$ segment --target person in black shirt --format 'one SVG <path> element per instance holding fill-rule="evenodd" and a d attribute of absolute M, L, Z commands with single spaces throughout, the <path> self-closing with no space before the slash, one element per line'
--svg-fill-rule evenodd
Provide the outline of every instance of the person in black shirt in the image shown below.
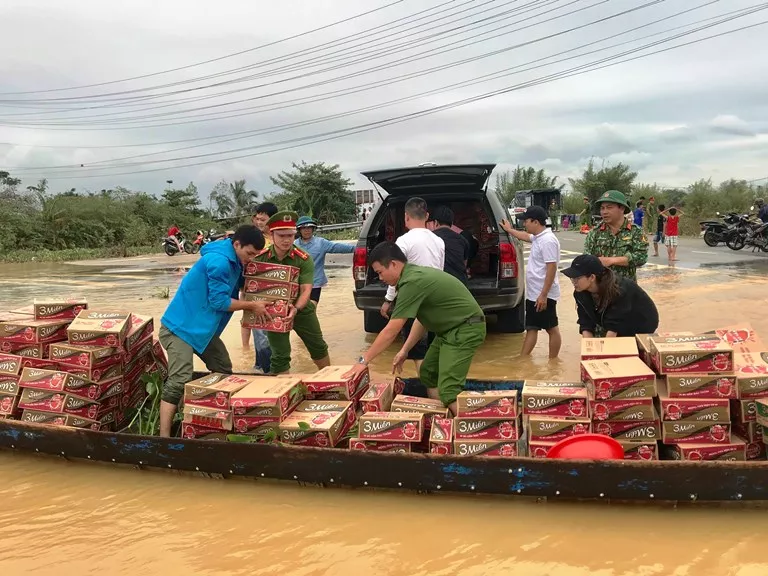
<path fill-rule="evenodd" d="M 561 272 L 572 280 L 577 307 L 579 330 L 583 337 L 629 337 L 637 335 L 654 333 L 658 329 L 659 319 L 657 308 L 648 294 L 631 279 L 618 277 L 610 268 L 605 268 L 597 257 L 590 255 L 580 255 L 573 260 L 570 267 Z"/>
<path fill-rule="evenodd" d="M 470 247 L 466 238 L 452 229 L 454 218 L 453 211 L 446 206 L 438 206 L 430 214 L 430 220 L 436 224 L 432 232 L 444 241 L 445 247 L 444 271 L 455 277 L 466 285 L 468 280 L 467 271 L 467 262 L 469 258 Z"/>
<path fill-rule="evenodd" d="M 653 240 L 654 252 L 653 256 L 659 257 L 658 247 L 660 243 L 664 246 L 664 233 L 666 217 L 662 214 L 666 209 L 664 203 L 658 206 L 659 213 L 657 217 L 656 229 L 656 233 Z"/>

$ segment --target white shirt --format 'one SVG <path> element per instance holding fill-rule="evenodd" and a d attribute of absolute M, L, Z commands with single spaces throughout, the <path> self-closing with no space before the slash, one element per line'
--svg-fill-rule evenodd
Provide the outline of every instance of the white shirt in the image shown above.
<path fill-rule="evenodd" d="M 444 267 L 445 249 L 444 241 L 431 231 L 425 228 L 414 228 L 405 233 L 396 240 L 396 243 L 401 249 L 405 255 L 408 263 L 423 266 L 436 268 L 442 271 Z M 395 299 L 397 292 L 396 287 L 389 285 L 385 298 L 386 300 L 391 302 Z"/>
<path fill-rule="evenodd" d="M 526 272 L 526 298 L 531 301 L 535 301 L 543 291 L 548 263 L 554 263 L 558 266 L 560 259 L 560 244 L 555 234 L 548 228 L 537 235 L 531 235 L 531 247 Z M 559 276 L 556 272 L 554 281 L 546 297 L 556 301 L 560 298 Z"/>

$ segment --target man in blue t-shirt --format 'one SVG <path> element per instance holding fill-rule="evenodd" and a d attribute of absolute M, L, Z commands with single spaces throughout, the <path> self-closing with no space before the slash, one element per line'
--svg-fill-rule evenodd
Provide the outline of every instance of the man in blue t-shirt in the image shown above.
<path fill-rule="evenodd" d="M 642 200 L 640 200 L 636 203 L 636 207 L 633 211 L 633 216 L 634 224 L 641 228 L 643 227 L 643 222 L 645 211 L 644 205 Z"/>

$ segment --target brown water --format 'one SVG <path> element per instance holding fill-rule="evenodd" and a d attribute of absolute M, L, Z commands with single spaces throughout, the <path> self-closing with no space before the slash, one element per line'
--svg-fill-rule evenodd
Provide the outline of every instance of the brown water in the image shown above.
<path fill-rule="evenodd" d="M 682 508 L 550 502 L 546 504 L 511 498 L 428 496 L 371 491 L 301 487 L 288 484 L 210 479 L 0 453 L 0 575 L 104 574 L 337 576 L 341 575 L 476 576 L 501 574 L 515 576 L 762 576 L 768 572 L 764 556 L 765 511 L 751 508 Z M 663 330 L 703 330 L 744 320 L 768 335 L 764 306 L 767 281 L 756 271 L 658 268 L 641 272 L 641 281 L 654 298 L 661 312 Z M 40 295 L 86 294 L 94 307 L 123 309 L 160 316 L 168 301 L 150 296 L 161 286 L 175 286 L 184 271 L 134 270 L 122 263 L 119 267 L 5 267 L 0 270 L 0 309 L 21 305 Z M 474 362 L 470 375 L 518 378 L 578 378 L 578 339 L 573 298 L 564 282 L 564 296 L 558 309 L 565 340 L 560 360 L 547 361 L 545 340 L 540 341 L 532 359 L 519 359 L 520 335 L 491 335 Z M 335 363 L 351 362 L 374 338 L 363 333 L 360 314 L 353 306 L 349 269 L 336 271 L 320 303 L 320 319 Z M 238 323 L 233 321 L 224 336 L 236 365 L 243 370 L 253 365 L 253 351 L 241 349 Z M 298 342 L 293 371 L 310 371 L 313 365 Z M 375 371 L 388 370 L 395 347 L 372 366 Z"/>

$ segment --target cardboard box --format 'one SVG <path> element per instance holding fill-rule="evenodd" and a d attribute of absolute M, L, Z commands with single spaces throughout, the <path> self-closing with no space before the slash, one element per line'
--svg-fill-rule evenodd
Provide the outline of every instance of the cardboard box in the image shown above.
<path fill-rule="evenodd" d="M 660 374 L 693 373 L 732 372 L 734 366 L 733 349 L 715 335 L 696 335 L 694 336 L 682 336 L 662 338 L 651 338 L 650 342 L 653 349 L 653 365 Z"/>
<path fill-rule="evenodd" d="M 742 423 L 738 422 L 732 422 L 732 433 L 745 439 L 749 443 L 762 443 L 763 439 L 762 430 L 762 426 L 758 425 L 757 422 Z"/>
<path fill-rule="evenodd" d="M 762 460 L 766 459 L 766 445 L 761 442 L 748 442 L 746 445 L 746 460 Z"/>
<path fill-rule="evenodd" d="M 77 381 L 72 380 L 72 385 L 68 392 L 83 398 L 87 398 L 93 400 L 103 401 L 108 398 L 122 394 L 123 390 L 123 378 L 116 378 L 112 380 L 107 380 L 96 383 L 92 383 L 79 377 Z"/>
<path fill-rule="evenodd" d="M 70 414 L 93 420 L 96 420 L 104 424 L 102 416 L 118 407 L 119 401 L 119 396 L 113 396 L 105 400 L 104 405 L 98 401 L 76 397 L 78 396 L 66 395 L 62 411 L 63 413 Z M 112 417 L 111 422 L 115 421 Z"/>
<path fill-rule="evenodd" d="M 440 400 L 397 394 L 393 400 L 391 408 L 392 412 L 407 412 L 422 413 L 426 415 L 425 428 L 430 430 L 432 417 L 449 417 L 450 413 L 449 409 L 443 405 Z"/>
<path fill-rule="evenodd" d="M 358 434 L 359 439 L 387 440 L 417 442 L 422 441 L 424 430 L 424 414 L 413 412 L 370 412 L 361 415 L 359 419 Z"/>
<path fill-rule="evenodd" d="M 100 427 L 100 422 L 68 414 L 55 413 L 33 410 L 23 410 L 21 417 L 21 421 L 40 424 L 51 425 L 66 426 L 80 428 L 86 428 L 99 431 Z"/>
<path fill-rule="evenodd" d="M 254 379 L 244 387 L 232 395 L 231 404 L 234 415 L 281 417 L 291 411 L 297 404 L 303 400 L 303 386 L 300 379 L 294 378 L 279 378 L 266 376 Z"/>
<path fill-rule="evenodd" d="M 350 427 L 348 417 L 349 409 L 343 411 L 329 412 L 305 412 L 295 411 L 288 415 L 279 425 L 278 429 L 281 443 L 317 447 L 331 447 L 336 446 Z"/>
<path fill-rule="evenodd" d="M 225 431 L 218 430 L 195 425 L 190 423 L 183 423 L 181 427 L 181 437 L 185 439 L 211 440 L 226 441 L 228 433 Z"/>
<path fill-rule="evenodd" d="M 454 432 L 454 418 L 433 417 L 432 424 L 429 440 L 429 452 L 433 454 L 450 454 L 452 451 Z"/>
<path fill-rule="evenodd" d="M 263 280 L 246 277 L 244 283 L 243 291 L 247 294 L 254 295 L 257 299 L 268 300 L 282 300 L 291 302 L 295 301 L 298 296 L 299 290 L 299 284 L 291 282 L 279 282 L 271 280 Z"/>
<path fill-rule="evenodd" d="M 13 343 L 30 345 L 37 344 L 43 344 L 65 340 L 67 337 L 67 328 L 69 324 L 69 320 L 22 320 L 18 321 L 12 321 L 0 322 L 0 339 L 6 342 Z"/>
<path fill-rule="evenodd" d="M 738 398 L 755 398 L 768 395 L 768 352 L 737 354 L 734 358 L 737 384 L 736 385 Z"/>
<path fill-rule="evenodd" d="M 268 280 L 280 282 L 286 282 L 297 283 L 300 271 L 298 267 L 274 263 L 251 261 L 246 264 L 244 271 L 245 279 Z"/>
<path fill-rule="evenodd" d="M 12 355 L 17 355 L 25 358 L 43 360 L 47 355 L 47 347 L 43 344 L 30 344 L 17 342 L 13 342 L 9 340 L 0 339 L 0 353 Z"/>
<path fill-rule="evenodd" d="M 231 396 L 241 390 L 250 383 L 252 379 L 231 375 L 223 375 L 214 373 L 200 379 L 185 384 L 184 403 L 198 406 L 222 409 L 231 409 Z"/>
<path fill-rule="evenodd" d="M 43 390 L 28 388 L 22 388 L 19 400 L 19 408 L 33 410 L 38 410 L 55 413 L 62 413 L 67 395 L 61 392 L 50 390 Z"/>
<path fill-rule="evenodd" d="M 52 298 L 46 298 L 44 299 L 35 299 L 33 303 L 33 314 L 35 320 L 66 320 L 70 321 L 77 317 L 80 312 L 88 308 L 88 304 L 86 298 L 66 298 L 62 299 Z"/>
<path fill-rule="evenodd" d="M 659 460 L 658 447 L 657 441 L 619 441 L 624 451 L 624 460 L 640 460 L 644 461 Z"/>
<path fill-rule="evenodd" d="M 124 346 L 126 353 L 130 355 L 133 351 L 139 348 L 148 341 L 152 341 L 154 330 L 154 322 L 152 316 L 132 314 L 130 324 L 126 336 Z"/>
<path fill-rule="evenodd" d="M 638 356 L 639 352 L 637 341 L 634 337 L 617 337 L 615 338 L 582 338 L 581 343 L 581 360 L 583 361 Z"/>
<path fill-rule="evenodd" d="M 569 386 L 561 387 L 544 387 L 531 385 L 526 380 L 522 392 L 523 416 L 551 416 L 555 417 L 588 418 L 589 414 L 587 389 L 583 387 L 573 387 Z"/>
<path fill-rule="evenodd" d="M 673 459 L 678 460 L 701 461 L 712 461 L 716 460 L 725 461 L 744 461 L 747 459 L 746 454 L 746 443 L 740 438 L 734 437 L 732 441 L 725 443 L 708 443 L 678 444 L 665 447 L 666 454 Z"/>
<path fill-rule="evenodd" d="M 581 363 L 584 381 L 589 392 L 590 397 L 597 400 L 651 398 L 656 395 L 656 377 L 653 371 L 637 357 L 626 357 L 607 360 L 594 360 Z"/>
<path fill-rule="evenodd" d="M 82 368 L 61 364 L 60 369 L 69 373 L 89 380 L 95 383 L 111 380 L 123 376 L 123 368 L 121 362 L 107 366 L 91 368 Z"/>
<path fill-rule="evenodd" d="M 342 375 L 354 367 L 350 365 L 343 365 L 341 366 L 329 366 L 322 369 L 310 376 L 302 379 L 304 385 L 309 393 L 321 393 L 336 392 L 342 395 L 346 399 L 352 399 L 360 389 L 368 385 L 370 379 L 369 372 L 367 368 L 356 377 L 345 377 Z"/>
<path fill-rule="evenodd" d="M 185 404 L 183 408 L 183 424 L 192 424 L 199 427 L 228 431 L 233 429 L 233 418 L 232 411 L 228 409 L 214 408 L 207 407 L 188 404 Z"/>
<path fill-rule="evenodd" d="M 293 324 L 293 319 L 285 320 L 290 311 L 288 302 L 283 300 L 269 300 L 265 310 L 273 320 L 266 322 L 259 322 L 254 311 L 246 310 L 243 313 L 242 326 L 248 328 L 265 329 L 261 326 L 273 326 L 272 331 L 289 331 Z M 244 300 L 251 301 L 262 300 L 262 299 L 246 293 Z M 279 327 L 276 330 L 275 326 Z"/>
<path fill-rule="evenodd" d="M 19 387 L 19 376 L 14 376 L 10 375 L 0 374 L 0 394 L 10 395 L 14 395 L 18 393 Z"/>
<path fill-rule="evenodd" d="M 383 412 L 390 411 L 394 396 L 394 387 L 393 382 L 380 382 L 371 382 L 367 390 L 360 400 L 363 412 Z"/>
<path fill-rule="evenodd" d="M 456 417 L 454 423 L 454 436 L 455 440 L 518 440 L 521 436 L 520 417 L 508 419 L 488 418 Z"/>
<path fill-rule="evenodd" d="M 82 395 L 82 390 L 90 384 L 87 380 L 63 371 L 59 371 L 24 368 L 22 371 L 19 382 L 20 387 L 25 388 L 32 388 L 40 390 L 48 390 L 62 392 L 70 392 L 78 395 Z"/>
<path fill-rule="evenodd" d="M 461 456 L 476 456 L 506 458 L 513 458 L 520 455 L 518 441 L 488 440 L 460 440 L 458 439 L 454 441 L 454 454 Z"/>
<path fill-rule="evenodd" d="M 315 393 L 307 393 L 305 397 L 307 400 L 322 401 L 338 401 L 351 402 L 353 411 L 356 412 L 360 409 L 360 400 L 364 394 L 368 391 L 369 386 L 364 386 L 359 389 L 352 398 L 348 400 L 346 397 L 347 393 L 346 390 L 336 389 L 334 391 Z"/>
<path fill-rule="evenodd" d="M 642 422 L 627 422 L 605 421 L 593 423 L 593 433 L 609 436 L 617 440 L 622 441 L 630 440 L 635 441 L 646 441 L 650 440 L 654 441 L 661 438 L 661 428 L 658 420 Z"/>
<path fill-rule="evenodd" d="M 0 393 L 0 416 L 7 417 L 12 417 L 16 415 L 18 411 L 19 394 L 8 394 Z"/>
<path fill-rule="evenodd" d="M 50 345 L 49 350 L 49 357 L 59 365 L 68 366 L 73 366 L 81 368 L 99 368 L 116 364 L 120 364 L 123 360 L 123 355 L 118 348 L 102 346 L 93 346 L 71 345 L 67 343 L 55 343 Z"/>
<path fill-rule="evenodd" d="M 656 414 L 653 398 L 626 398 L 624 399 L 598 400 L 590 400 L 590 410 L 593 421 L 644 421 L 653 420 Z"/>
<path fill-rule="evenodd" d="M 542 388 L 587 388 L 583 382 L 579 381 L 566 382 L 556 381 L 525 380 L 523 388 L 527 387 Z"/>
<path fill-rule="evenodd" d="M 518 395 L 516 390 L 509 390 L 507 391 L 497 390 L 479 392 L 471 391 L 464 391 L 458 394 L 456 401 L 457 403 L 457 416 L 501 418 L 513 418 L 518 416 Z"/>
<path fill-rule="evenodd" d="M 756 399 L 743 399 L 745 400 L 732 399 L 730 402 L 731 417 L 732 423 L 747 423 L 756 421 L 757 416 Z"/>
<path fill-rule="evenodd" d="M 543 441 L 535 440 L 537 441 L 532 440 L 528 442 L 528 453 L 529 457 L 534 458 L 546 458 L 550 449 L 557 444 L 555 442 Z"/>
<path fill-rule="evenodd" d="M 688 374 L 667 374 L 665 382 L 667 394 L 670 398 L 736 398 L 738 393 L 736 374 L 700 374 L 690 373 Z"/>
<path fill-rule="evenodd" d="M 273 430 L 277 431 L 280 423 L 284 417 L 244 415 L 233 415 L 233 429 L 236 433 L 254 435 L 258 436 L 266 434 L 268 430 Z"/>
<path fill-rule="evenodd" d="M 23 351 L 19 352 L 23 359 L 22 364 L 22 368 L 29 368 L 53 370 L 57 370 L 58 368 L 57 364 L 49 359 L 40 357 L 41 358 L 24 356 Z"/>
<path fill-rule="evenodd" d="M 412 452 L 412 442 L 402 441 L 376 440 L 356 438 L 352 438 L 349 442 L 349 450 L 356 450 L 382 452 L 407 453 Z"/>
<path fill-rule="evenodd" d="M 0 353 L 0 375 L 17 376 L 21 373 L 23 358 L 17 355 L 7 354 Z"/>
<path fill-rule="evenodd" d="M 753 353 L 759 353 L 768 349 L 752 326 L 748 324 L 734 325 L 715 329 L 712 333 L 716 334 L 719 338 L 731 346 L 736 354 Z"/>
<path fill-rule="evenodd" d="M 556 443 L 566 438 L 576 435 L 586 434 L 591 432 L 591 421 L 586 418 L 580 418 L 566 419 L 535 415 L 529 417 L 527 421 L 528 439 L 535 441 L 543 441 Z"/>
<path fill-rule="evenodd" d="M 730 422 L 730 403 L 728 398 L 669 398 L 664 386 L 660 387 L 659 404 L 662 421 L 677 421 L 686 420 L 695 421 Z"/>
<path fill-rule="evenodd" d="M 756 417 L 761 421 L 768 420 L 768 398 L 761 398 L 755 400 L 754 404 Z"/>
<path fill-rule="evenodd" d="M 708 421 L 686 421 L 666 421 L 662 422 L 662 442 L 666 444 L 727 444 L 731 442 L 731 426 L 730 422 L 721 422 L 715 423 Z"/>
<path fill-rule="evenodd" d="M 108 312 L 93 310 L 82 310 L 70 325 L 67 331 L 69 343 L 122 348 L 131 322 L 131 313 Z"/>

